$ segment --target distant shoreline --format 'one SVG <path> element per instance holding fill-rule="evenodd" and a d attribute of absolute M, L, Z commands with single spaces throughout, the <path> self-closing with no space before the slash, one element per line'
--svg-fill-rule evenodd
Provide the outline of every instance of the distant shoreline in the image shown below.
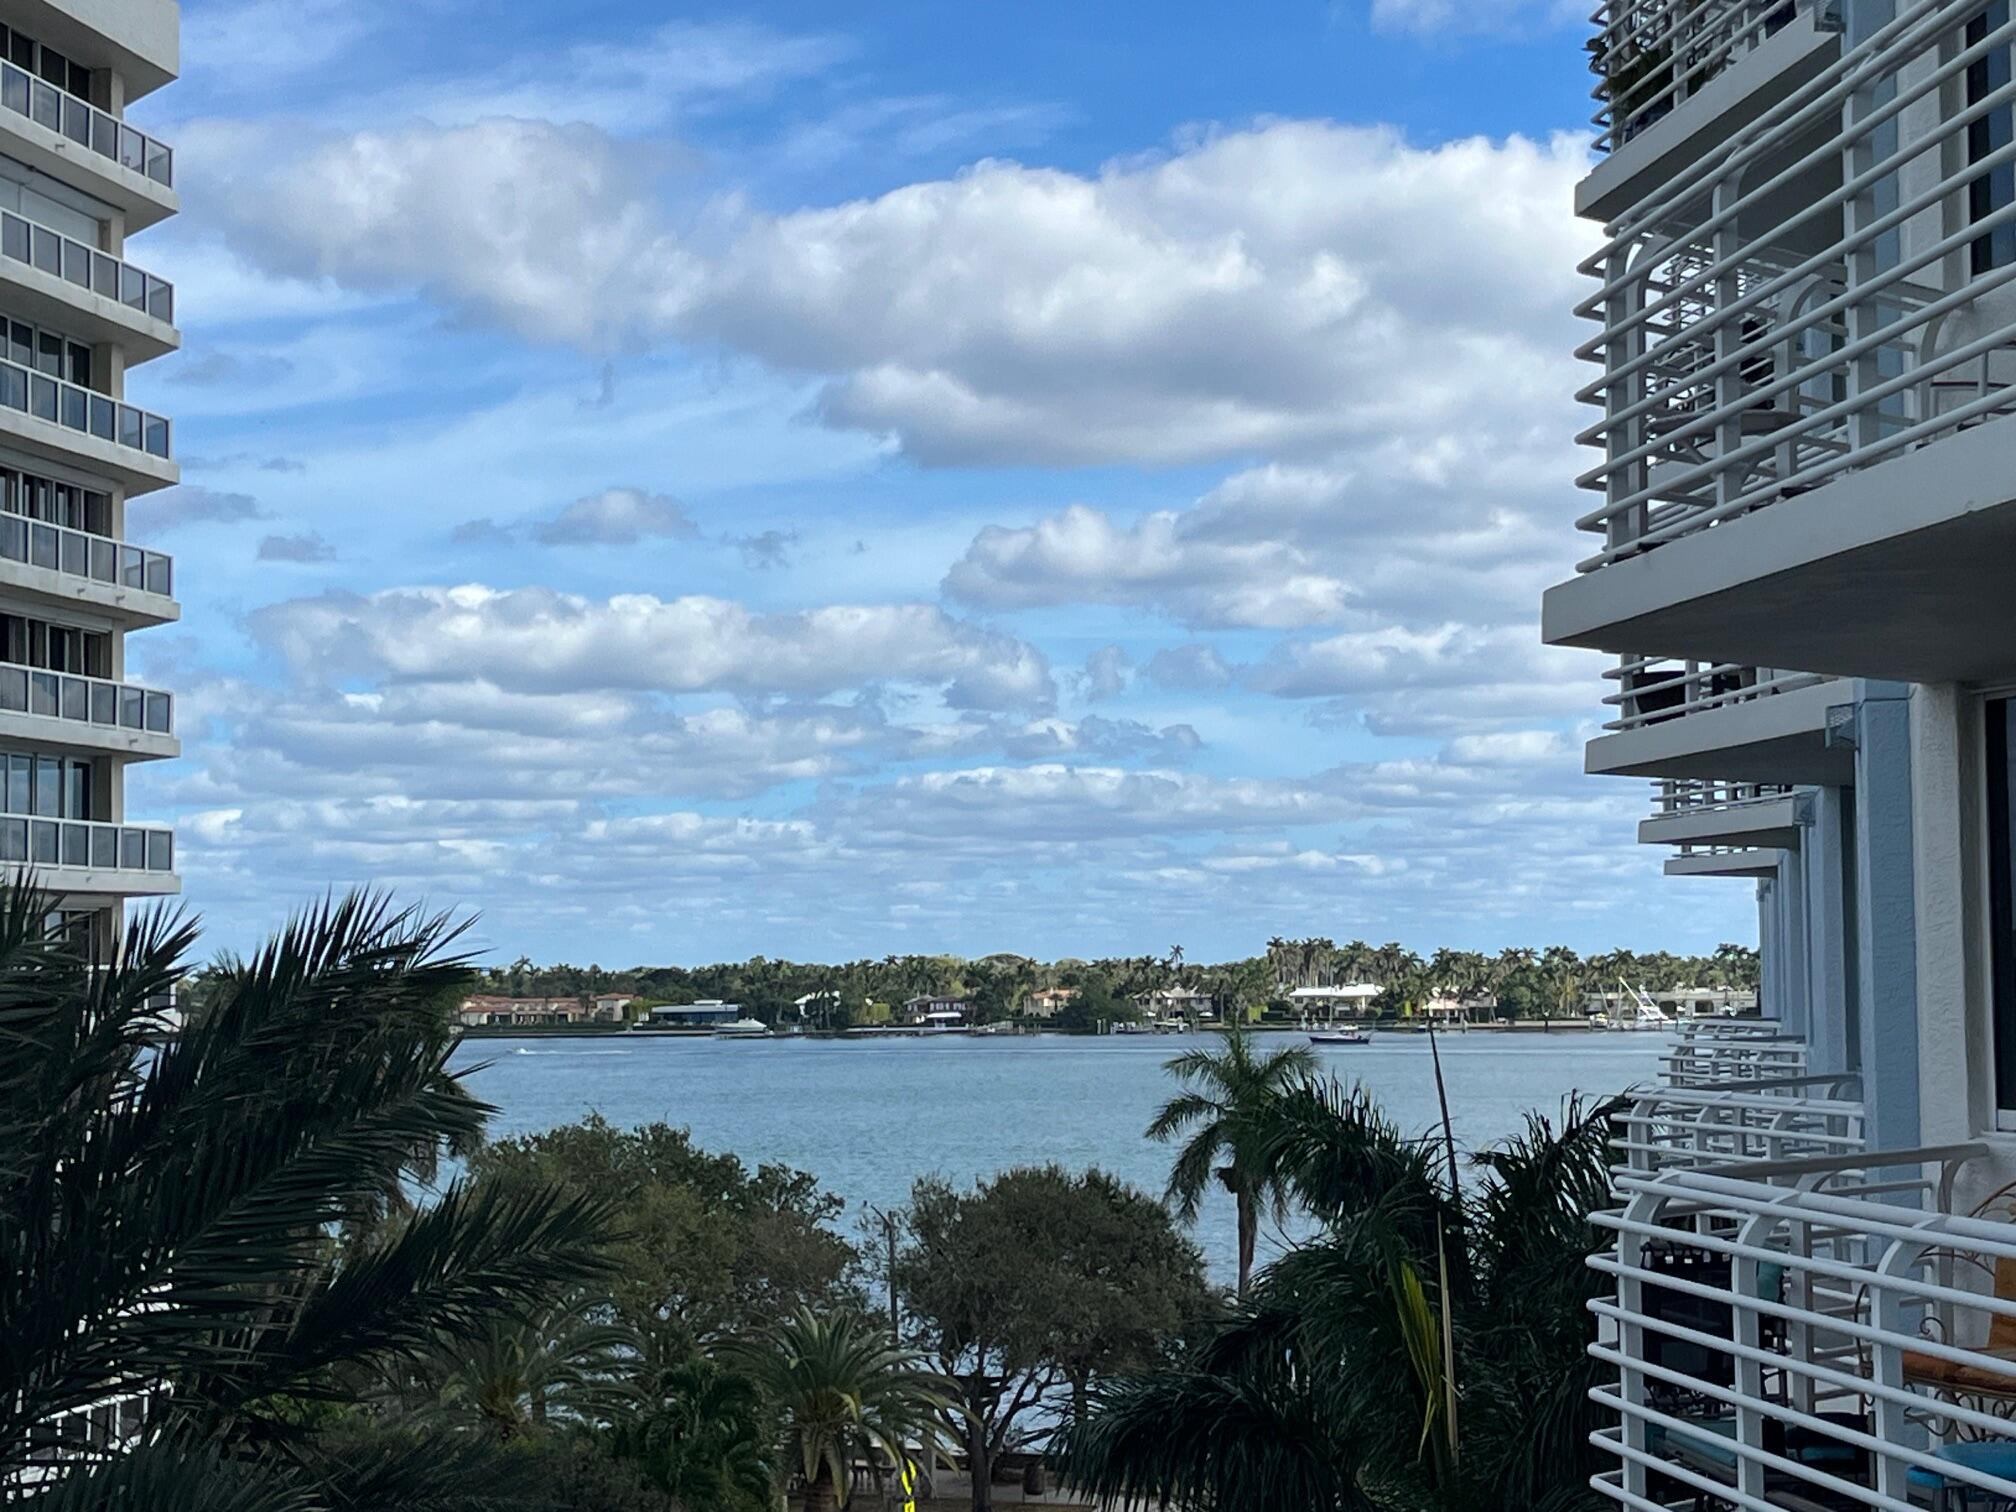
<path fill-rule="evenodd" d="M 464 1027 L 461 1032 L 465 1040 L 520 1039 L 716 1039 L 712 1028 L 640 1029 L 605 1025 L 498 1026 L 490 1025 Z M 1479 1034 L 1556 1035 L 1608 1039 L 1608 1035 L 1596 1030 L 1584 1020 L 1561 1019 L 1544 1021 L 1513 1020 L 1438 1030 L 1445 1038 Z M 1151 1039 L 1171 1036 L 1141 1034 L 1126 1036 L 1071 1035 L 1045 1028 L 993 1034 L 947 1033 L 923 1036 L 932 1039 L 1012 1040 L 1026 1037 Z M 1410 1023 L 1351 1025 L 1376 1036 L 1425 1037 L 1429 1031 L 1425 1025 Z M 844 1031 L 810 1031 L 771 1038 L 833 1040 L 857 1042 L 904 1038 L 900 1035 L 851 1036 Z M 1336 1027 L 1263 1024 L 1249 1026 L 1251 1033 L 1266 1035 L 1309 1035 L 1347 1026 L 1340 1022 Z M 1205 1025 L 1194 1032 L 1223 1033 L 1223 1026 Z M 1646 1029 L 1635 1033 L 1662 1033 Z"/>

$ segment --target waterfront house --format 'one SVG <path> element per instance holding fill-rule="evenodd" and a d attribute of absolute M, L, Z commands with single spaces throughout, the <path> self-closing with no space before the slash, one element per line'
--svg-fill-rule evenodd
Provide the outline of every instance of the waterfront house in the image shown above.
<path fill-rule="evenodd" d="M 622 1022 L 628 1015 L 629 1009 L 640 1000 L 632 994 L 604 994 L 593 997 L 591 1002 L 599 1021 Z"/>
<path fill-rule="evenodd" d="M 1025 1017 L 1046 1020 L 1052 1019 L 1080 996 L 1080 989 L 1067 987 L 1054 987 L 1031 992 L 1024 1001 L 1022 1013 Z"/>
<path fill-rule="evenodd" d="M 658 1027 L 719 1027 L 735 1023 L 743 1017 L 743 1006 L 718 1000 L 701 1000 L 690 1004 L 657 1006 L 649 1011 L 649 1022 Z"/>
<path fill-rule="evenodd" d="M 1211 1018 L 1215 1012 L 1215 1003 L 1211 994 L 1192 988 L 1178 986 L 1156 990 L 1139 996 L 1135 1000 L 1138 1006 L 1151 1017 L 1164 1018 Z"/>
<path fill-rule="evenodd" d="M 1363 1016 L 1371 1013 L 1374 1004 L 1385 989 L 1371 984 L 1341 984 L 1330 986 L 1299 987 L 1287 994 L 1286 1000 L 1291 1008 L 1300 1013 L 1334 1018 L 1341 1013 L 1350 1016 Z"/>
<path fill-rule="evenodd" d="M 463 1027 L 551 1027 L 593 1023 L 621 1023 L 622 1011 L 605 1009 L 598 1001 L 582 997 L 518 998 L 475 994 L 464 1000 L 458 1013 Z"/>
<path fill-rule="evenodd" d="M 1543 604 L 1544 639 L 1610 653 L 1607 725 L 1586 751 L 1588 771 L 1656 784 L 1637 838 L 1665 852 L 1664 871 L 1755 890 L 1762 949 L 1761 1025 L 1696 1020 L 1624 1139 L 1611 1296 L 1598 1303 L 1613 1465 L 1596 1489 L 1623 1507 L 2000 1506 L 2016 1494 L 2015 1400 L 2016 1238 L 2007 1186 L 2016 1171 L 2016 593 L 2016 19 L 2007 0 L 1608 0 L 1596 10 L 1597 152 L 1575 207 L 1603 231 L 1587 262 L 1592 465 L 1587 552 Z"/>
<path fill-rule="evenodd" d="M 955 996 L 926 994 L 912 997 L 902 1004 L 895 1016 L 896 1024 L 908 1026 L 947 1026 L 965 1022 L 973 1009 L 969 1001 Z"/>

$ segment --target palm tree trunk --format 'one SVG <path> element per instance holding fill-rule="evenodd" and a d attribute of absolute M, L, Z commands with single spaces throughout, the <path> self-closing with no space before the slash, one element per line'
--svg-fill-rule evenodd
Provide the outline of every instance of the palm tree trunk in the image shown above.
<path fill-rule="evenodd" d="M 804 1512 L 837 1512 L 838 1503 L 837 1490 L 830 1465 L 822 1463 L 815 1477 L 808 1485 L 805 1496 Z"/>
<path fill-rule="evenodd" d="M 1257 1246 L 1258 1206 L 1252 1193 L 1242 1190 L 1236 1194 L 1238 1234 L 1238 1255 L 1237 1294 L 1243 1298 L 1248 1291 Z"/>

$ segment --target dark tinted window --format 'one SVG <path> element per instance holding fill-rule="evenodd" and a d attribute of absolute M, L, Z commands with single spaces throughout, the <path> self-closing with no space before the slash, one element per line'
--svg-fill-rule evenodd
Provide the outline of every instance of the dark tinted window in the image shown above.
<path fill-rule="evenodd" d="M 1970 220 L 1977 223 L 2016 202 L 2016 166 L 2006 162 L 1972 179 L 1968 185 Z M 1968 125 L 1969 163 L 1978 163 L 2016 140 L 2016 107 L 2005 101 Z M 2006 42 L 1992 48 L 1968 66 L 1966 76 L 1968 105 L 1980 103 L 2012 81 L 2011 49 Z M 2004 220 L 1974 242 L 1971 248 L 1972 269 L 1978 274 L 2016 261 L 2016 225 Z M 1963 35 L 1969 48 L 2009 24 L 2010 0 L 1996 0 L 1969 22 Z"/>

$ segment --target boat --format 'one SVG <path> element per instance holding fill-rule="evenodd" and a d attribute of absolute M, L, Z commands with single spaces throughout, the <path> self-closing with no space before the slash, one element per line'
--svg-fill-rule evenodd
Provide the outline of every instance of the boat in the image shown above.
<path fill-rule="evenodd" d="M 727 1039 L 749 1039 L 770 1037 L 771 1032 L 770 1027 L 761 1021 L 750 1018 L 742 1018 L 716 1028 L 713 1032 L 713 1037 Z"/>
<path fill-rule="evenodd" d="M 1308 1037 L 1312 1044 L 1319 1045 L 1361 1046 L 1372 1044 L 1371 1036 L 1355 1028 L 1332 1032 L 1311 1032 Z"/>

